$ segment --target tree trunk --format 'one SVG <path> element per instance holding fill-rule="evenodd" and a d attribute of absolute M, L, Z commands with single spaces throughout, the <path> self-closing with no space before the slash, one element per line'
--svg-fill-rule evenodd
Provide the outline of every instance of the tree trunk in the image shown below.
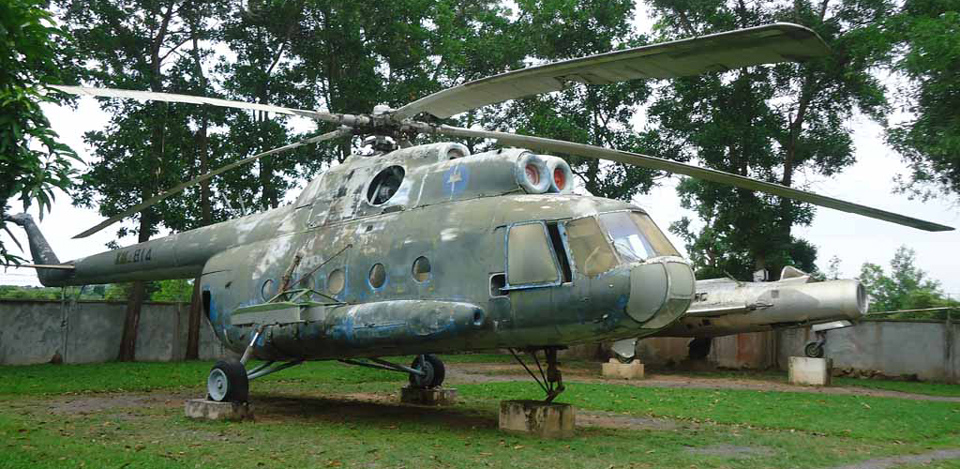
<path fill-rule="evenodd" d="M 199 339 L 201 320 L 201 275 L 194 279 L 194 287 L 188 319 L 188 329 L 187 346 L 185 356 L 185 360 L 199 360 Z M 197 135 L 197 149 L 200 165 L 199 174 L 206 174 L 209 170 L 209 164 L 207 150 L 208 142 L 206 117 L 204 117 Z M 212 224 L 212 212 L 211 193 L 208 180 L 200 185 L 201 225 L 206 226 Z"/>
<path fill-rule="evenodd" d="M 146 286 L 144 281 L 135 281 L 132 285 L 127 301 L 124 325 L 118 357 L 118 361 L 127 362 L 135 361 L 136 355 L 136 345 L 142 304 L 146 297 Z M 150 223 L 148 213 L 141 214 L 138 242 L 146 242 L 150 236 Z"/>
<path fill-rule="evenodd" d="M 127 362 L 135 361 L 137 335 L 142 304 L 145 298 L 145 282 L 141 281 L 133 282 L 127 302 L 125 319 L 120 348 L 118 357 L 118 361 Z"/>
<path fill-rule="evenodd" d="M 185 360 L 199 360 L 199 338 L 200 332 L 202 303 L 201 298 L 201 276 L 195 278 L 188 320 L 188 331 L 187 346 L 185 356 Z"/>

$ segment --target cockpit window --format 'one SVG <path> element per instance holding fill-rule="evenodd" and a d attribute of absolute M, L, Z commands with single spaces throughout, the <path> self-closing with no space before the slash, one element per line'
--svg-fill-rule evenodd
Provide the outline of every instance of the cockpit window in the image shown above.
<path fill-rule="evenodd" d="M 559 284 L 559 270 L 547 236 L 547 232 L 543 223 L 536 222 L 512 226 L 509 231 L 507 249 L 507 282 L 509 286 Z"/>
<path fill-rule="evenodd" d="M 613 252 L 610 247 L 597 222 L 592 216 L 567 222 L 565 226 L 568 241 L 577 271 L 584 275 L 592 277 L 609 270 L 616 266 L 617 262 Z"/>
<path fill-rule="evenodd" d="M 663 255 L 679 255 L 663 234 L 646 214 L 635 212 L 616 212 L 599 215 L 600 221 L 612 240 L 616 250 L 620 255 L 623 262 L 635 262 Z"/>
<path fill-rule="evenodd" d="M 656 253 L 660 255 L 664 255 L 681 256 L 678 250 L 672 244 L 664 234 L 647 214 L 639 212 L 631 212 L 630 215 L 641 231 L 647 238 Z"/>

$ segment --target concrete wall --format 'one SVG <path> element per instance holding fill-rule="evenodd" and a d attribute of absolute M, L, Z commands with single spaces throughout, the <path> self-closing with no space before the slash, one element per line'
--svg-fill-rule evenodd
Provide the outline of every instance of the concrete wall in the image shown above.
<path fill-rule="evenodd" d="M 64 363 L 87 363 L 111 361 L 117 357 L 124 319 L 125 303 L 83 301 L 74 303 L 55 301 L 21 300 L 0 300 L 0 364 L 9 365 L 29 364 L 50 362 L 57 354 Z M 189 304 L 159 303 L 145 303 L 142 308 L 138 332 L 136 355 L 137 361 L 183 361 L 186 351 L 189 309 Z M 202 360 L 223 357 L 226 352 L 216 339 L 208 322 L 201 320 L 199 355 Z"/>
<path fill-rule="evenodd" d="M 833 359 L 834 368 L 879 372 L 888 376 L 916 375 L 919 379 L 952 382 L 960 382 L 960 324 L 928 321 L 866 321 L 852 327 L 827 332 L 826 356 Z M 808 341 L 815 340 L 815 335 L 807 328 L 770 332 L 744 333 L 714 339 L 707 361 L 714 366 L 741 369 L 757 369 L 778 368 L 786 370 L 790 356 L 804 356 L 803 348 Z M 644 363 L 657 366 L 679 365 L 687 359 L 689 338 L 649 338 L 638 341 L 637 356 Z"/>
<path fill-rule="evenodd" d="M 707 358 L 708 362 L 716 366 L 728 368 L 735 368 L 764 369 L 776 366 L 776 334 L 772 332 L 760 332 L 756 333 L 745 333 L 716 338 L 712 341 L 710 353 Z M 691 338 L 652 337 L 639 341 L 637 347 L 637 356 L 643 363 L 659 366 L 671 366 L 685 361 L 688 357 L 688 345 Z"/>
<path fill-rule="evenodd" d="M 924 380 L 958 382 L 960 376 L 960 324 L 922 321 L 865 321 L 853 327 L 828 331 L 825 352 L 826 356 L 833 359 L 834 368 L 848 368 L 865 371 L 875 370 L 887 376 L 915 375 Z M 807 328 L 781 331 L 778 352 L 781 366 L 785 367 L 789 356 L 802 356 L 805 343 L 816 338 Z"/>

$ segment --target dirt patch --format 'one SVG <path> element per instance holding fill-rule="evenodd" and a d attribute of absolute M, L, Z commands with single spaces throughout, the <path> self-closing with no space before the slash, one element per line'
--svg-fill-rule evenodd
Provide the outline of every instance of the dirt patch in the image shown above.
<path fill-rule="evenodd" d="M 696 424 L 684 423 L 669 419 L 629 416 L 609 412 L 595 411 L 585 411 L 577 408 L 576 420 L 577 426 L 597 427 L 619 429 L 649 430 L 670 431 L 682 428 L 693 428 Z M 338 396 L 336 398 L 345 402 L 379 404 L 384 406 L 378 409 L 388 409 L 394 407 L 409 408 L 421 408 L 416 406 L 397 404 L 399 398 L 396 393 L 353 393 Z M 484 422 L 473 422 L 468 425 L 472 426 L 479 424 L 486 425 L 492 422 L 489 416 L 483 416 L 478 414 L 475 416 L 484 418 Z M 431 408 L 427 407 L 426 410 L 449 410 L 449 408 Z"/>
<path fill-rule="evenodd" d="M 644 380 L 607 379 L 599 377 L 599 369 L 595 371 L 588 368 L 580 368 L 569 371 L 564 370 L 565 381 L 596 383 L 614 383 L 641 387 L 746 390 L 757 391 L 770 391 L 841 395 L 852 395 L 895 398 L 929 401 L 960 402 L 960 397 L 933 396 L 896 391 L 851 387 L 814 387 L 794 385 L 763 380 L 755 380 L 740 378 L 703 378 L 673 375 L 651 374 Z M 525 380 L 530 378 L 519 365 L 483 364 L 454 364 L 447 369 L 447 376 L 452 384 L 468 384 Z"/>
<path fill-rule="evenodd" d="M 793 392 L 821 394 L 844 395 L 853 395 L 897 398 L 915 400 L 951 402 L 960 402 L 960 397 L 933 396 L 896 391 L 872 389 L 855 387 L 821 387 L 803 386 L 760 380 L 754 380 L 739 378 L 700 378 L 670 375 L 651 375 L 645 380 L 626 383 L 633 385 L 644 387 L 684 388 L 707 389 L 724 389 Z M 610 382 L 602 379 L 598 381 Z"/>
<path fill-rule="evenodd" d="M 605 412 L 591 412 L 577 409 L 576 422 L 577 426 L 588 426 L 619 429 L 648 430 L 669 431 L 676 430 L 680 428 L 689 428 L 695 426 L 690 424 L 681 424 L 674 420 L 657 418 L 636 417 L 621 415 Z"/>
<path fill-rule="evenodd" d="M 166 404 L 175 397 L 164 395 L 141 395 L 119 394 L 110 394 L 99 396 L 73 396 L 53 401 L 48 403 L 48 410 L 53 413 L 62 415 L 77 414 L 83 415 L 132 408 L 147 406 L 153 407 L 159 404 Z M 183 406 L 181 398 L 179 405 Z"/>
<path fill-rule="evenodd" d="M 907 455 L 873 459 L 853 464 L 838 467 L 837 469 L 884 469 L 909 464 L 928 464 L 934 461 L 960 459 L 960 449 L 949 449 L 947 450 L 939 450 L 927 453 L 916 455 Z"/>
<path fill-rule="evenodd" d="M 767 456 L 771 455 L 775 452 L 769 448 L 763 447 L 737 446 L 731 445 L 721 444 L 702 447 L 691 447 L 686 449 L 686 452 L 697 455 L 720 456 Z"/>
<path fill-rule="evenodd" d="M 253 400 L 254 412 L 256 421 L 281 423 L 293 421 L 320 422 L 332 424 L 355 425 L 362 422 L 392 428 L 408 425 L 440 426 L 455 429 L 497 428 L 497 417 L 476 411 L 454 407 L 432 407 L 401 405 L 396 394 L 364 393 L 354 393 L 346 395 L 331 396 L 277 395 L 259 395 Z"/>

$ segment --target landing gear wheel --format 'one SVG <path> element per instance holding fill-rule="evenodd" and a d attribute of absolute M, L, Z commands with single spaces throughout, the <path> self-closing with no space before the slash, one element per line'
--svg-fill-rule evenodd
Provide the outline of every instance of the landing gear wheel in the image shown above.
<path fill-rule="evenodd" d="M 824 354 L 824 347 L 822 342 L 812 341 L 805 344 L 804 352 L 807 357 L 814 358 L 823 358 Z"/>
<path fill-rule="evenodd" d="M 410 367 L 422 371 L 426 374 L 422 376 L 410 373 L 409 378 L 410 386 L 416 388 L 432 388 L 439 387 L 442 383 L 445 377 L 445 368 L 443 362 L 437 357 L 431 354 L 427 354 L 416 357 Z"/>
<path fill-rule="evenodd" d="M 219 402 L 247 402 L 249 397 L 249 382 L 244 365 L 237 360 L 221 360 L 216 363 L 209 373 L 207 381 L 208 399 Z"/>
<path fill-rule="evenodd" d="M 709 355 L 712 343 L 712 338 L 693 338 L 688 345 L 688 355 L 691 360 L 703 360 Z"/>

